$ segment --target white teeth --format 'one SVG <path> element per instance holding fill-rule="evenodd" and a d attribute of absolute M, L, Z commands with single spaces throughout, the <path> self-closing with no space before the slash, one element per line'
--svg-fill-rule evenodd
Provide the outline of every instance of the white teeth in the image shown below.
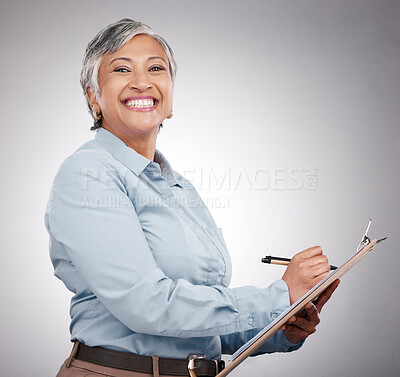
<path fill-rule="evenodd" d="M 132 100 L 126 101 L 126 105 L 130 107 L 141 108 L 146 108 L 154 106 L 154 100 L 152 99 L 140 99 L 136 100 Z"/>

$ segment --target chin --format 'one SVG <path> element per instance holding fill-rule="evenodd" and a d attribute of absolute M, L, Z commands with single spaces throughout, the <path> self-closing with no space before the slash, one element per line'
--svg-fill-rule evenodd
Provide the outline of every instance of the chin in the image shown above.
<path fill-rule="evenodd" d="M 133 132 L 139 134 L 147 134 L 156 130 L 158 131 L 159 125 L 161 122 L 160 123 L 155 125 L 154 123 L 150 124 L 142 124 L 138 125 L 137 123 L 129 125 L 127 125 L 127 128 Z"/>

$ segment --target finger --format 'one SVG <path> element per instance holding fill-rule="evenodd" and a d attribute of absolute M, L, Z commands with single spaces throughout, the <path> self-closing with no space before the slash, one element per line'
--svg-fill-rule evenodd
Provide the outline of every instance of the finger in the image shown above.
<path fill-rule="evenodd" d="M 317 308 L 314 304 L 310 302 L 305 308 L 306 308 L 307 317 L 309 321 L 310 322 L 311 322 L 315 325 L 316 325 L 320 322 L 319 313 Z"/>
<path fill-rule="evenodd" d="M 310 334 L 315 332 L 316 330 L 317 323 L 314 323 L 304 318 L 299 318 L 296 322 L 296 323 L 286 326 L 293 326 L 298 328 Z"/>
<path fill-rule="evenodd" d="M 309 258 L 307 261 L 310 267 L 313 267 L 320 264 L 325 264 L 329 265 L 329 263 L 328 259 L 326 255 L 320 254 L 322 255 L 319 255 Z"/>
<path fill-rule="evenodd" d="M 325 272 L 323 272 L 320 274 L 316 276 L 312 279 L 312 282 L 313 286 L 320 282 L 322 280 L 329 275 L 329 271 Z"/>
<path fill-rule="evenodd" d="M 296 320 L 296 316 L 292 316 L 292 318 L 291 316 L 287 322 L 290 324 L 295 322 Z"/>
<path fill-rule="evenodd" d="M 312 302 L 310 301 L 311 302 L 307 302 L 304 307 L 305 309 L 312 308 L 310 307 L 314 306 Z"/>
<path fill-rule="evenodd" d="M 316 306 L 319 312 L 323 309 L 322 308 L 330 298 L 338 286 L 341 280 L 337 279 L 327 288 L 321 294 L 314 303 L 315 303 Z"/>
<path fill-rule="evenodd" d="M 316 265 L 313 266 L 310 271 L 312 275 L 311 275 L 313 279 L 318 278 L 322 275 L 325 274 L 327 277 L 327 273 L 328 275 L 330 271 L 330 266 L 329 264 L 324 262 L 325 263 L 320 263 Z"/>
<path fill-rule="evenodd" d="M 317 308 L 313 305 L 312 307 L 307 309 L 307 317 L 297 317 L 295 322 L 292 325 L 296 326 L 300 328 L 309 333 L 311 333 L 315 332 L 316 326 L 319 324 L 320 320 Z"/>
<path fill-rule="evenodd" d="M 319 246 L 316 246 L 309 248 L 301 252 L 296 254 L 295 257 L 305 259 L 311 258 L 315 256 L 323 254 L 322 253 L 322 248 Z"/>
<path fill-rule="evenodd" d="M 340 283 L 340 279 L 336 279 L 326 290 L 325 289 L 314 303 L 318 311 L 321 312 L 322 308 L 331 297 L 334 291 L 336 290 Z"/>
<path fill-rule="evenodd" d="M 306 309 L 311 307 L 313 306 L 313 302 L 309 301 L 311 302 L 307 302 L 304 306 L 303 309 L 299 311 L 296 315 L 291 317 L 289 321 L 294 322 L 295 319 L 299 318 L 303 318 L 307 317 L 307 311 Z"/>
<path fill-rule="evenodd" d="M 285 331 L 285 335 L 289 341 L 293 343 L 297 343 L 302 340 L 306 339 L 311 333 L 310 333 L 296 326 L 291 325 L 287 326 Z"/>

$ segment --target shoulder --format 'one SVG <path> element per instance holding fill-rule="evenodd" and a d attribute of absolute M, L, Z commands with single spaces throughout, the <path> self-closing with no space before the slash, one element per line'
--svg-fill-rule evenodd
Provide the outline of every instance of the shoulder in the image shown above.
<path fill-rule="evenodd" d="M 98 166 L 96 167 L 111 165 L 116 161 L 112 156 L 100 143 L 95 140 L 90 140 L 84 144 L 80 147 L 74 152 L 65 159 L 60 166 L 59 171 L 60 172 L 68 171 L 69 169 L 73 169 L 86 167 L 91 166 Z"/>
<path fill-rule="evenodd" d="M 92 140 L 87 142 L 70 155 L 63 161 L 58 170 L 54 179 L 53 186 L 68 185 L 76 183 L 82 184 L 82 182 L 89 181 L 119 181 L 118 177 L 123 176 L 126 169 L 126 167 L 113 157 L 111 153 L 104 148 L 100 143 L 95 140 Z"/>
<path fill-rule="evenodd" d="M 114 171 L 120 169 L 124 166 L 116 159 L 113 156 L 109 151 L 104 148 L 102 144 L 95 140 L 90 140 L 80 147 L 63 161 L 58 170 L 57 175 L 79 170 L 92 169 L 98 169 L 105 170 L 110 169 Z"/>

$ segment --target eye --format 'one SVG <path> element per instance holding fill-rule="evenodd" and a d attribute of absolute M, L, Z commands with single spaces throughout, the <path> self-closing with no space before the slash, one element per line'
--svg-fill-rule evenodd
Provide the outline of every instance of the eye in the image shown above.
<path fill-rule="evenodd" d="M 129 69 L 125 67 L 119 67 L 117 68 L 116 68 L 112 71 L 116 72 L 120 72 L 124 73 L 129 72 Z"/>
<path fill-rule="evenodd" d="M 161 66 L 154 66 L 150 68 L 149 71 L 151 71 L 155 72 L 165 70 L 165 68 Z"/>

